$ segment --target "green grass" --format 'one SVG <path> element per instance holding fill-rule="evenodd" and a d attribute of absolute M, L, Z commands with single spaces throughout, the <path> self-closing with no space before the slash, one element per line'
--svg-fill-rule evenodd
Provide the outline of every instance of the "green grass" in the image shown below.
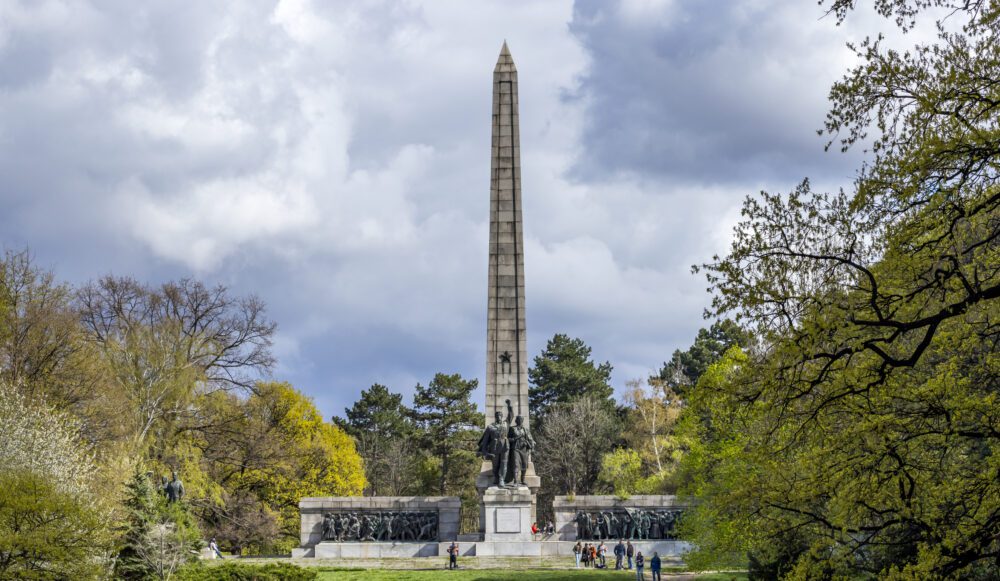
<path fill-rule="evenodd" d="M 414 571 L 384 570 L 321 570 L 317 581 L 437 581 L 441 580 L 456 581 L 627 581 L 635 579 L 635 571 L 608 571 L 590 570 L 578 571 L 526 570 L 484 570 L 460 569 L 456 571 L 438 570 L 428 570 Z M 696 579 L 700 581 L 717 581 L 746 580 L 745 573 L 714 573 L 698 575 L 679 575 L 675 573 L 664 573 L 664 579 Z M 652 579 L 648 569 L 644 574 L 647 581 Z"/>

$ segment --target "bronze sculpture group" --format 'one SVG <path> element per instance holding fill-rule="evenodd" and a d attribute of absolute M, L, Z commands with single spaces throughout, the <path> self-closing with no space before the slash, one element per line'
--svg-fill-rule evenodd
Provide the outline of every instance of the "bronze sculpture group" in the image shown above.
<path fill-rule="evenodd" d="M 477 454 L 493 463 L 493 475 L 494 485 L 499 488 L 506 488 L 510 485 L 517 486 L 524 486 L 526 472 L 535 443 L 528 429 L 523 422 L 523 417 L 518 415 L 511 426 L 513 412 L 511 401 L 506 399 L 507 414 L 505 419 L 499 410 L 495 412 L 495 422 L 486 428 L 478 444 Z M 508 474 L 510 474 L 510 483 L 505 481 Z"/>
<path fill-rule="evenodd" d="M 322 526 L 322 540 L 340 542 L 415 541 L 435 541 L 438 537 L 438 513 L 433 512 L 378 511 L 380 512 L 351 512 L 329 513 L 324 515 Z"/>
<path fill-rule="evenodd" d="M 623 510 L 608 510 L 591 512 L 579 511 L 575 518 L 577 529 L 577 539 L 586 540 L 598 540 L 621 539 L 637 540 L 660 539 L 668 540 L 677 538 L 675 528 L 681 513 L 680 509 L 641 509 L 627 508 Z"/>

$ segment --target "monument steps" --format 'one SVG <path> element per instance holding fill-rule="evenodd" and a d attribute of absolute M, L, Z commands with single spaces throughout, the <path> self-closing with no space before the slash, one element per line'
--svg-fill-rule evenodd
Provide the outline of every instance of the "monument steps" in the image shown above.
<path fill-rule="evenodd" d="M 348 570 L 369 569 L 402 570 L 442 570 L 447 568 L 448 562 L 447 556 L 412 558 L 385 558 L 293 559 L 289 561 L 301 567 L 317 567 Z M 458 563 L 460 569 L 510 569 L 514 570 L 535 569 L 566 570 L 575 569 L 575 561 L 571 556 L 521 557 L 499 556 L 479 556 L 474 558 L 460 557 Z M 663 559 L 663 568 L 683 568 L 685 564 L 680 559 Z M 240 562 L 265 564 L 276 562 L 275 558 L 239 558 Z M 608 559 L 608 563 L 613 566 L 613 557 Z"/>

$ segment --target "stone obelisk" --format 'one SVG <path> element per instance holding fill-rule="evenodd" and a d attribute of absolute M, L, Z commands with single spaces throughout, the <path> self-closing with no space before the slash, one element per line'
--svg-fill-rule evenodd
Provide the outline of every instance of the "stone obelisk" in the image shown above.
<path fill-rule="evenodd" d="M 517 70 L 505 41 L 493 73 L 493 86 L 489 254 L 486 375 L 486 424 L 492 423 L 496 411 L 506 416 L 506 400 L 510 400 L 514 416 L 522 416 L 523 425 L 529 427 L 528 390 L 525 313 L 524 254 L 521 200 L 521 177 Z M 532 462 L 528 463 L 525 479 L 526 488 L 515 485 L 505 490 L 493 487 L 493 462 L 486 460 L 476 483 L 481 499 L 481 530 L 486 541 L 509 541 L 530 539 L 528 528 L 535 517 L 536 493 L 540 483 Z M 513 482 L 516 476 L 508 473 L 507 482 Z"/>
<path fill-rule="evenodd" d="M 524 281 L 522 220 L 517 71 L 505 41 L 493 74 L 493 94 L 489 256 L 487 333 L 486 413 L 489 420 L 495 411 L 505 411 L 505 399 L 511 399 L 514 414 L 523 416 L 525 424 L 529 426 Z"/>

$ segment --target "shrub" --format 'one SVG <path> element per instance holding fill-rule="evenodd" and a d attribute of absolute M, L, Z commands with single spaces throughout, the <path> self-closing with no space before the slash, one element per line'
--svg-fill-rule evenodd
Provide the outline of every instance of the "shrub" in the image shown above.
<path fill-rule="evenodd" d="M 106 527 L 99 515 L 88 503 L 69 493 L 60 490 L 46 478 L 23 470 L 2 470 L 0 474 L 0 579 L 84 579 L 99 578 L 105 570 L 105 552 L 108 542 Z"/>
<path fill-rule="evenodd" d="M 203 562 L 186 566 L 179 570 L 174 578 L 178 581 L 311 581 L 317 578 L 318 572 L 314 570 L 300 567 L 287 563 L 255 564 L 241 564 L 230 561 L 217 566 L 206 566 Z"/>

